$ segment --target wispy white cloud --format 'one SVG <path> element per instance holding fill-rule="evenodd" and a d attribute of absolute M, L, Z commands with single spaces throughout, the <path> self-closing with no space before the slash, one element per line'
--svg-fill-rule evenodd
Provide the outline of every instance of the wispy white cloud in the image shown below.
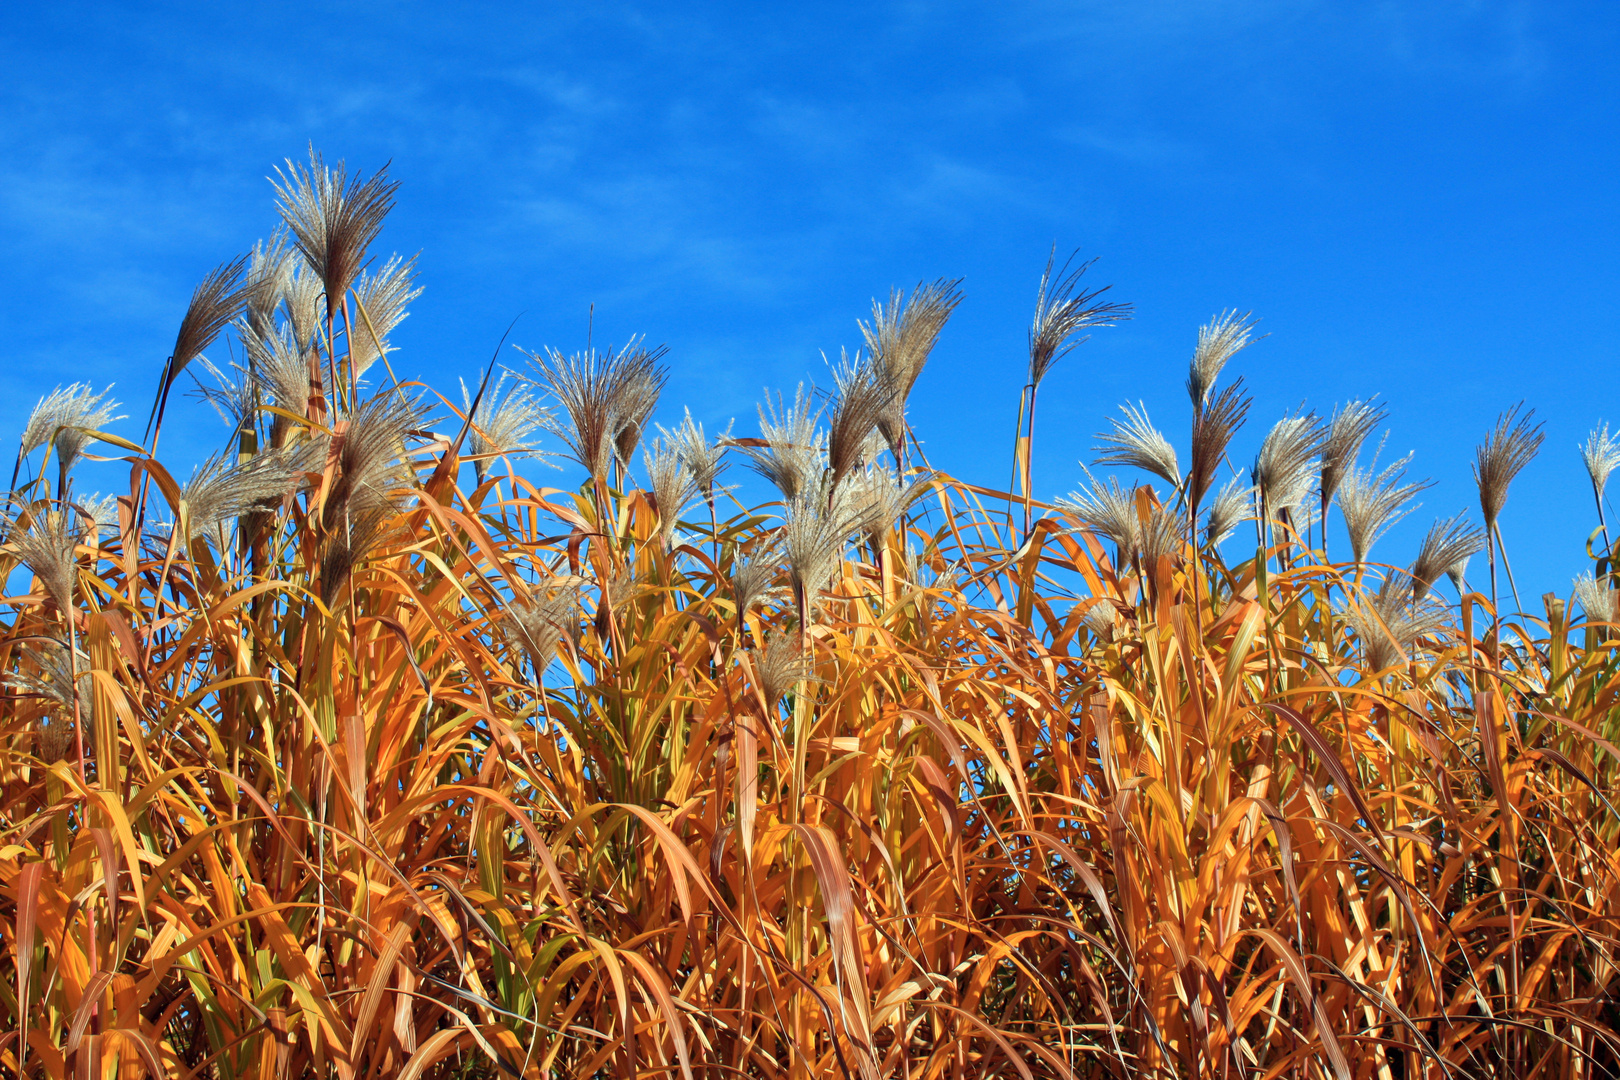
<path fill-rule="evenodd" d="M 1549 51 L 1537 27 L 1532 8 L 1522 3 L 1486 3 L 1481 0 L 1431 0 L 1421 3 L 1384 0 L 1371 10 L 1377 27 L 1381 30 L 1388 56 L 1399 65 L 1416 72 L 1471 79 L 1533 81 L 1545 72 Z"/>
<path fill-rule="evenodd" d="M 987 213 L 1012 207 L 1028 208 L 1035 205 L 1035 199 L 1022 185 L 1005 173 L 975 163 L 944 155 L 930 155 L 892 182 L 892 196 L 896 204 L 908 210 L 913 221 L 937 224 L 963 224 Z"/>
<path fill-rule="evenodd" d="M 506 233 L 505 259 L 573 260 L 577 266 L 636 265 L 637 273 L 618 288 L 638 292 L 699 283 L 705 288 L 737 295 L 772 294 L 784 284 L 767 269 L 776 265 L 742 229 L 726 229 L 713 191 L 703 179 L 648 173 L 626 175 L 612 180 L 569 184 L 565 192 L 518 194 L 506 200 L 496 230 Z"/>
<path fill-rule="evenodd" d="M 778 146 L 798 160 L 822 164 L 848 163 L 860 159 L 868 152 L 874 126 L 867 117 L 852 109 L 834 109 L 827 104 L 768 94 L 755 97 L 752 102 L 753 118 L 750 129 L 763 141 Z"/>
<path fill-rule="evenodd" d="M 550 70 L 521 65 L 499 70 L 493 74 L 493 78 L 530 92 L 574 117 L 582 119 L 600 119 L 613 116 L 622 110 L 622 103 L 614 95 L 604 92 L 601 86 L 556 70 Z"/>
<path fill-rule="evenodd" d="M 1057 138 L 1127 163 L 1146 166 L 1183 165 L 1196 162 L 1204 156 L 1202 148 L 1192 140 L 1174 137 L 1145 127 L 1134 131 L 1127 130 L 1121 133 L 1088 127 L 1081 126 L 1058 129 Z"/>

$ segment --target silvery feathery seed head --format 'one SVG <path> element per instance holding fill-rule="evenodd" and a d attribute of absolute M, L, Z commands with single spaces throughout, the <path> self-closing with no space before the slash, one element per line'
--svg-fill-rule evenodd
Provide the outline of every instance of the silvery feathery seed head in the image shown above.
<path fill-rule="evenodd" d="M 1351 401 L 1337 409 L 1331 417 L 1321 446 L 1320 491 L 1322 501 L 1326 503 L 1332 500 L 1346 472 L 1353 466 L 1363 444 L 1372 431 L 1384 418 L 1387 411 L 1384 406 L 1360 401 Z"/>
<path fill-rule="evenodd" d="M 94 725 L 93 675 L 90 668 L 88 655 L 81 649 L 75 654 L 71 672 L 68 660 L 68 647 L 54 640 L 47 639 L 44 645 L 24 644 L 21 655 L 38 669 L 38 675 L 21 670 L 0 680 L 6 685 L 32 693 L 54 703 L 70 720 L 76 703 L 88 729 Z"/>
<path fill-rule="evenodd" d="M 1148 506 L 1145 519 L 1139 519 L 1140 541 L 1142 554 L 1146 562 L 1151 566 L 1161 558 L 1173 558 L 1181 551 L 1181 517 L 1175 510 L 1158 500 L 1157 493 L 1153 493 L 1153 497 Z"/>
<path fill-rule="evenodd" d="M 694 476 L 676 447 L 665 444 L 661 438 L 655 438 L 650 448 L 643 452 L 648 481 L 656 507 L 659 521 L 659 534 L 666 551 L 670 548 L 679 517 L 689 503 L 700 495 L 700 490 Z"/>
<path fill-rule="evenodd" d="M 187 365 L 209 347 L 221 331 L 242 313 L 250 296 L 250 290 L 243 282 L 249 259 L 245 256 L 218 267 L 203 279 L 195 289 L 178 331 L 171 358 L 165 373 L 164 390 L 172 385 Z"/>
<path fill-rule="evenodd" d="M 469 431 L 469 448 L 474 456 L 473 462 L 478 483 L 482 484 L 487 477 L 494 455 L 536 456 L 535 444 L 529 437 L 552 421 L 552 415 L 526 383 L 504 368 L 493 385 L 487 387 L 474 410 L 470 391 L 464 381 L 461 385 L 464 410 L 471 412 L 472 425 Z"/>
<path fill-rule="evenodd" d="M 851 358 L 847 353 L 841 354 L 840 363 L 833 368 L 836 391 L 828 415 L 827 457 L 835 482 L 840 482 L 854 469 L 867 459 L 868 441 L 876 429 L 879 418 L 895 397 L 896 388 L 888 382 L 883 371 L 858 352 Z"/>
<path fill-rule="evenodd" d="M 1346 612 L 1346 618 L 1361 640 L 1369 669 L 1376 673 L 1412 656 L 1411 651 L 1421 638 L 1434 635 L 1448 625 L 1448 613 L 1445 607 L 1427 600 L 1410 601 L 1411 587 L 1406 574 L 1395 570 L 1383 581 L 1377 593 L 1363 594 L 1360 600 Z"/>
<path fill-rule="evenodd" d="M 284 306 L 289 327 L 297 346 L 295 352 L 307 351 L 314 346 L 315 340 L 324 322 L 326 312 L 324 286 L 318 273 L 307 262 L 300 251 L 290 253 L 283 285 Z"/>
<path fill-rule="evenodd" d="M 1508 496 L 1509 487 L 1519 472 L 1534 458 L 1544 438 L 1542 425 L 1533 423 L 1534 409 L 1521 413 L 1523 406 L 1521 402 L 1500 415 L 1493 430 L 1476 450 L 1473 472 L 1478 490 L 1486 532 L 1492 533 Z"/>
<path fill-rule="evenodd" d="M 1241 376 L 1217 394 L 1207 405 L 1196 412 L 1194 417 L 1186 489 L 1190 506 L 1200 506 L 1214 482 L 1219 467 L 1225 457 L 1232 438 L 1245 422 L 1252 401 L 1245 393 Z"/>
<path fill-rule="evenodd" d="M 685 412 L 683 422 L 672 431 L 659 427 L 660 432 L 669 445 L 677 451 L 692 474 L 694 481 L 706 497 L 712 499 L 715 483 L 725 468 L 724 453 L 732 425 L 728 423 L 726 430 L 712 443 L 707 437 L 702 424 L 694 421 L 689 408 Z"/>
<path fill-rule="evenodd" d="M 561 591 L 526 603 L 515 601 L 505 606 L 503 613 L 508 638 L 523 651 L 533 667 L 537 678 L 541 678 L 554 656 L 558 645 L 577 619 L 578 596 L 575 588 L 566 588 Z"/>
<path fill-rule="evenodd" d="M 234 430 L 240 430 L 256 418 L 258 411 L 259 386 L 249 370 L 233 363 L 228 371 L 220 369 L 205 357 L 200 357 L 197 361 L 211 380 L 207 383 L 193 374 L 197 394 L 212 405 L 223 421 Z M 247 327 L 239 321 L 246 342 Z M 271 335 L 277 331 L 272 327 Z"/>
<path fill-rule="evenodd" d="M 1593 430 L 1581 448 L 1583 461 L 1597 495 L 1601 499 L 1609 477 L 1620 464 L 1620 436 L 1611 436 L 1608 425 L 1605 423 Z"/>
<path fill-rule="evenodd" d="M 1406 468 L 1411 459 L 1410 453 L 1380 472 L 1376 472 L 1376 454 L 1366 470 L 1350 468 L 1341 480 L 1338 500 L 1351 545 L 1354 562 L 1358 568 L 1364 564 L 1372 545 L 1392 527 L 1422 504 L 1411 503 L 1412 496 L 1432 485 L 1430 481 L 1403 482 Z"/>
<path fill-rule="evenodd" d="M 1446 568 L 1446 576 L 1461 597 L 1466 593 L 1466 581 L 1465 576 L 1469 557 L 1464 557 Z"/>
<path fill-rule="evenodd" d="M 1113 641 L 1121 622 L 1118 610 L 1113 603 L 1105 600 L 1093 604 L 1087 609 L 1083 618 L 1084 623 L 1100 641 L 1105 643 Z"/>
<path fill-rule="evenodd" d="M 119 525 L 118 496 L 110 494 L 105 496 L 95 493 L 88 496 L 79 498 L 74 509 L 94 535 L 104 531 L 117 529 Z"/>
<path fill-rule="evenodd" d="M 1212 545 L 1219 545 L 1244 521 L 1252 519 L 1251 504 L 1253 488 L 1235 477 L 1225 485 L 1211 501 L 1206 519 L 1206 542 Z"/>
<path fill-rule="evenodd" d="M 655 410 L 669 372 L 662 362 L 668 350 L 663 346 L 650 350 L 634 342 L 618 354 L 613 391 L 616 425 L 614 448 L 620 462 L 627 468 Z"/>
<path fill-rule="evenodd" d="M 936 561 L 925 549 L 907 543 L 902 552 L 901 577 L 906 581 L 922 586 L 940 580 L 943 560 Z"/>
<path fill-rule="evenodd" d="M 1251 470 L 1251 478 L 1261 503 L 1272 516 L 1281 511 L 1294 511 L 1304 503 L 1313 490 L 1317 477 L 1318 458 L 1324 427 L 1313 412 L 1285 417 L 1274 425 L 1263 441 Z"/>
<path fill-rule="evenodd" d="M 773 542 L 754 551 L 748 560 L 735 563 L 728 581 L 739 618 L 756 603 L 780 591 L 776 583 L 783 570 L 783 557 L 779 546 Z"/>
<path fill-rule="evenodd" d="M 102 430 L 111 422 L 126 418 L 113 415 L 120 404 L 108 398 L 112 385 L 97 395 L 89 383 L 76 383 L 53 390 L 37 403 L 24 428 L 20 452 L 23 458 L 47 443 L 52 444 L 60 473 L 65 476 L 91 438 L 90 432 Z"/>
<path fill-rule="evenodd" d="M 1120 407 L 1126 419 L 1110 418 L 1111 431 L 1095 435 L 1101 444 L 1093 449 L 1100 454 L 1092 463 L 1098 465 L 1122 465 L 1140 468 L 1157 476 L 1179 489 L 1181 480 L 1176 452 L 1165 436 L 1152 425 L 1143 404 L 1134 407 L 1128 404 Z"/>
<path fill-rule="evenodd" d="M 11 541 L 21 562 L 35 575 L 59 610 L 65 613 L 71 609 L 78 574 L 77 549 L 86 537 L 87 524 L 78 512 L 47 511 L 35 515 L 25 531 L 14 532 Z"/>
<path fill-rule="evenodd" d="M 866 468 L 878 467 L 881 458 L 888 448 L 888 444 L 886 439 L 879 430 L 874 429 L 869 434 L 857 451 L 853 468 L 856 471 Z M 847 476 L 846 481 L 852 478 Z"/>
<path fill-rule="evenodd" d="M 1620 593 L 1611 588 L 1607 580 L 1599 581 L 1591 572 L 1574 579 L 1573 590 L 1589 622 L 1615 623 L 1620 622 Z"/>
<path fill-rule="evenodd" d="M 830 584 L 840 567 L 845 542 L 859 526 L 859 508 L 854 505 L 850 485 L 833 483 L 830 473 L 826 473 L 787 502 L 783 535 L 783 550 L 790 583 L 808 606 L 804 616 L 808 620 L 822 591 Z"/>
<path fill-rule="evenodd" d="M 398 524 L 396 498 L 412 477 L 406 438 L 422 429 L 428 409 L 397 390 L 377 394 L 361 403 L 341 438 L 312 440 L 298 445 L 295 452 L 312 454 L 323 450 L 335 460 L 335 481 L 327 497 L 321 521 L 328 537 L 320 560 L 322 601 L 331 604 L 354 572 L 395 531 Z"/>
<path fill-rule="evenodd" d="M 1462 513 L 1448 519 L 1435 522 L 1427 532 L 1409 572 L 1413 583 L 1413 600 L 1420 600 L 1425 597 L 1439 578 L 1455 566 L 1465 566 L 1469 557 L 1484 549 L 1485 540 L 1482 532 L 1468 522 Z"/>
<path fill-rule="evenodd" d="M 320 560 L 320 593 L 323 603 L 330 606 L 357 569 L 388 539 L 396 534 L 399 525 L 398 516 L 388 500 L 380 497 L 373 501 L 351 500 L 324 547 Z"/>
<path fill-rule="evenodd" d="M 1055 246 L 1040 282 L 1035 311 L 1029 334 L 1029 385 L 1038 386 L 1054 365 L 1075 347 L 1087 340 L 1087 336 L 1075 337 L 1089 327 L 1114 325 L 1131 317 L 1132 305 L 1125 303 L 1104 303 L 1097 300 L 1110 286 L 1088 291 L 1081 287 L 1083 275 L 1096 260 L 1090 260 L 1071 270 L 1073 256 L 1059 269 L 1054 280 Z"/>
<path fill-rule="evenodd" d="M 362 270 L 355 288 L 356 310 L 351 327 L 351 362 L 357 377 L 362 376 L 373 363 L 394 350 L 389 343 L 389 335 L 408 315 L 408 305 L 424 291 L 415 285 L 415 257 L 405 262 L 396 254 L 374 275 Z"/>
<path fill-rule="evenodd" d="M 859 522 L 859 530 L 869 538 L 879 541 L 891 531 L 912 503 L 931 487 L 933 480 L 932 474 L 920 475 L 908 483 L 902 481 L 892 468 L 879 464 L 856 472 L 846 481 L 852 488 L 851 496 Z"/>
<path fill-rule="evenodd" d="M 1142 537 L 1136 506 L 1136 488 L 1122 489 L 1116 477 L 1109 477 L 1105 483 L 1092 482 L 1090 490 L 1077 490 L 1057 500 L 1057 506 L 1073 515 L 1084 527 L 1116 545 L 1118 562 L 1122 567 L 1133 561 L 1142 551 Z"/>
<path fill-rule="evenodd" d="M 302 415 L 307 407 L 311 393 L 309 365 L 288 327 L 280 327 L 263 338 L 251 337 L 244 341 L 249 361 L 249 372 L 259 394 L 266 396 L 278 407 L 294 415 Z"/>
<path fill-rule="evenodd" d="M 646 564 L 614 564 L 607 575 L 598 578 L 597 583 L 600 594 L 600 605 L 610 612 L 617 613 L 634 601 L 656 591 L 658 586 L 644 577 L 642 567 Z"/>
<path fill-rule="evenodd" d="M 898 290 L 892 290 L 887 308 L 874 299 L 872 323 L 859 323 L 869 353 L 884 378 L 894 389 L 894 394 L 878 419 L 878 427 L 891 450 L 898 454 L 905 427 L 906 400 L 928 359 L 942 329 L 954 310 L 962 302 L 961 280 L 940 279 L 930 284 L 919 284 L 908 298 Z"/>
<path fill-rule="evenodd" d="M 343 161 L 330 168 L 312 146 L 308 168 L 287 160 L 285 173 L 278 166 L 273 184 L 278 200 L 278 211 L 304 259 L 321 280 L 325 295 L 335 304 L 344 297 L 366 263 L 368 247 L 379 235 L 399 184 L 388 179 L 386 166 L 369 179 L 349 178 Z"/>
<path fill-rule="evenodd" d="M 745 446 L 741 448 L 749 462 L 749 466 L 776 486 L 785 500 L 793 500 L 809 487 L 818 485 L 826 468 L 825 435 L 817 430 L 821 412 L 813 404 L 812 396 L 801 382 L 790 407 L 779 394 L 775 399 L 767 392 L 764 405 L 759 407 L 759 423 L 763 447 Z"/>
<path fill-rule="evenodd" d="M 227 520 L 282 499 L 292 490 L 295 480 L 310 463 L 308 445 L 302 443 L 295 449 L 266 451 L 234 465 L 223 455 L 212 458 L 200 466 L 180 493 L 188 514 L 188 541 L 210 531 Z"/>
<path fill-rule="evenodd" d="M 799 635 L 791 631 L 769 631 L 764 649 L 752 651 L 761 693 L 769 709 L 774 709 L 783 695 L 800 682 L 819 682 L 814 673 L 813 656 L 803 649 Z"/>
<path fill-rule="evenodd" d="M 407 454 L 407 438 L 424 427 L 429 409 L 420 401 L 411 398 L 399 391 L 378 393 L 364 401 L 350 419 L 349 426 L 336 448 L 338 480 L 327 500 L 328 517 L 352 508 L 389 506 L 396 489 L 409 482 L 411 474 Z"/>
<path fill-rule="evenodd" d="M 616 353 L 602 353 L 589 349 L 566 356 L 550 347 L 541 354 L 528 353 L 536 374 L 535 383 L 545 388 L 558 403 L 561 415 L 548 413 L 541 426 L 564 443 L 570 457 L 582 465 L 596 482 L 606 481 L 616 456 L 626 461 L 640 439 L 641 428 L 650 416 L 666 374 L 660 363 L 665 350 L 648 351 L 635 340 Z"/>
<path fill-rule="evenodd" d="M 72 749 L 74 741 L 70 715 L 63 709 L 52 715 L 41 716 L 36 723 L 36 755 L 49 766 L 66 758 Z"/>
<path fill-rule="evenodd" d="M 1201 410 L 1207 403 L 1219 374 L 1232 357 L 1252 343 L 1251 337 L 1254 326 L 1251 312 L 1242 315 L 1228 309 L 1199 328 L 1197 344 L 1189 366 L 1189 374 L 1186 386 L 1195 409 Z"/>
<path fill-rule="evenodd" d="M 277 229 L 268 241 L 258 241 L 251 250 L 244 282 L 244 308 L 242 325 L 250 335 L 262 337 L 274 330 L 276 309 L 282 302 L 292 261 L 288 247 L 288 234 L 282 229 Z"/>

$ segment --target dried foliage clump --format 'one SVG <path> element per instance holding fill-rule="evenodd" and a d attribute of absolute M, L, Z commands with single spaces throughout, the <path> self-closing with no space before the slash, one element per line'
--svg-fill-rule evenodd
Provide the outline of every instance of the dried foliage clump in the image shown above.
<path fill-rule="evenodd" d="M 1239 480 L 1204 501 L 1249 406 L 1236 381 L 1211 389 L 1251 325 L 1230 315 L 1205 329 L 1194 366 L 1191 470 L 1181 477 L 1166 438 L 1133 411 L 1107 440 L 1111 460 L 1179 485 L 1167 494 L 1109 477 L 1035 521 L 1027 483 L 1000 493 L 906 466 L 895 433 L 909 385 L 882 365 L 919 366 L 958 294 L 943 281 L 879 313 L 873 363 L 833 401 L 830 440 L 809 392 L 762 411 L 762 437 L 711 442 L 693 421 L 650 447 L 643 490 L 629 469 L 664 378 L 660 353 L 539 353 L 533 378 L 432 417 L 414 385 L 368 388 L 351 377 L 377 347 L 352 301 L 393 187 L 320 165 L 281 187 L 297 251 L 261 249 L 246 276 L 280 283 L 281 301 L 243 300 L 248 380 L 266 395 L 231 421 L 231 448 L 183 484 L 145 449 L 124 441 L 130 496 L 75 504 L 36 473 L 56 420 L 25 434 L 0 561 L 9 580 L 0 650 L 0 1075 L 198 1078 L 382 1077 L 1189 1078 L 1605 1077 L 1620 1074 L 1620 705 L 1613 552 L 1540 612 L 1501 613 L 1480 593 L 1438 594 L 1485 538 L 1461 516 L 1436 524 L 1407 571 L 1363 561 L 1398 478 L 1355 471 L 1370 414 L 1286 427 L 1257 466 L 1258 498 Z M 1331 564 L 1283 514 L 1338 498 L 1368 476 L 1372 525 L 1351 564 Z M 1499 548 L 1506 486 L 1535 453 L 1535 432 L 1510 413 L 1479 457 L 1487 524 Z M 1123 317 L 1049 269 L 1035 327 L 1048 365 L 1077 323 Z M 719 513 L 714 479 L 734 446 L 781 488 L 781 503 Z M 583 467 L 577 489 L 540 488 L 512 466 L 542 429 Z M 1220 542 L 1257 507 L 1260 547 Z M 295 283 L 314 278 L 341 319 L 330 320 Z M 1028 387 L 1013 478 L 1027 480 Z M 707 524 L 674 520 L 701 493 L 712 504 Z"/>

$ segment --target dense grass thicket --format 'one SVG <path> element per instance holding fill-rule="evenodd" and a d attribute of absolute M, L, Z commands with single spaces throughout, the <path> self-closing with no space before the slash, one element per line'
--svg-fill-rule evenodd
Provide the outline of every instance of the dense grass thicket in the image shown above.
<path fill-rule="evenodd" d="M 1604 521 L 1576 602 L 1515 603 L 1500 522 L 1512 480 L 1541 443 L 1530 414 L 1511 409 L 1477 450 L 1480 519 L 1437 522 L 1408 566 L 1374 562 L 1370 549 L 1421 486 L 1368 451 L 1385 418 L 1367 402 L 1277 422 L 1241 481 L 1221 485 L 1249 400 L 1226 364 L 1250 341 L 1249 320 L 1224 314 L 1199 332 L 1188 377 L 1190 460 L 1130 408 L 1101 438 L 1098 460 L 1149 482 L 1101 480 L 1053 507 L 1029 497 L 1041 379 L 1087 331 L 1130 316 L 1077 271 L 1049 268 L 1040 286 L 1005 492 L 931 472 L 908 428 L 905 401 L 961 294 L 945 280 L 874 305 L 863 351 L 840 366 L 834 388 L 768 401 L 756 437 L 651 425 L 666 367 L 658 349 L 535 353 L 448 398 L 393 377 L 387 341 L 415 294 L 412 263 L 371 257 L 395 188 L 382 176 L 353 178 L 316 160 L 281 174 L 277 235 L 198 286 L 143 432 L 111 433 L 115 405 L 85 385 L 43 399 L 23 433 L 0 559 L 10 590 L 0 622 L 0 1075 L 112 1077 L 811 1077 L 1428 1078 L 1620 1076 L 1619 638 Z M 164 468 L 157 446 L 194 378 L 233 428 L 229 450 L 184 480 Z M 77 491 L 73 469 L 90 449 L 128 463 L 128 490 L 99 501 Z M 541 488 L 513 465 L 540 449 L 577 462 L 578 490 Z M 726 469 L 762 473 L 781 498 L 750 510 L 728 496 Z M 1620 448 L 1601 430 L 1586 449 L 1598 507 Z M 1324 523 L 1336 514 L 1353 542 L 1329 561 Z"/>

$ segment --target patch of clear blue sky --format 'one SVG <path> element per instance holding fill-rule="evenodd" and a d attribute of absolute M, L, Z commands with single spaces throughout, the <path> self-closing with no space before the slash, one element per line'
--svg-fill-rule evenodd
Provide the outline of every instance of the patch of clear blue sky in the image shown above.
<path fill-rule="evenodd" d="M 310 144 L 365 171 L 389 161 L 403 187 L 379 254 L 420 252 L 423 295 L 396 336 L 396 368 L 448 390 L 483 364 L 515 315 L 514 343 L 579 348 L 593 301 L 599 344 L 639 333 L 670 346 L 673 372 L 661 420 L 688 404 L 701 419 L 751 432 L 761 391 L 829 377 L 820 354 L 855 345 L 872 296 L 938 276 L 965 277 L 966 295 L 912 401 L 913 419 L 936 465 L 977 483 L 1004 484 L 1035 284 L 1050 245 L 1100 258 L 1091 275 L 1137 306 L 1136 320 L 1098 334 L 1054 371 L 1043 388 L 1036 470 L 1038 495 L 1069 491 L 1107 413 L 1139 398 L 1185 451 L 1184 371 L 1198 324 L 1225 307 L 1255 311 L 1270 336 L 1234 361 L 1257 400 L 1234 457 L 1246 465 L 1268 424 L 1301 401 L 1325 413 L 1342 400 L 1376 394 L 1391 408 L 1385 460 L 1413 450 L 1415 471 L 1437 480 L 1417 514 L 1375 548 L 1374 558 L 1407 561 L 1427 521 L 1476 505 L 1468 461 L 1498 412 L 1523 397 L 1547 424 L 1546 448 L 1516 484 L 1503 521 L 1526 601 L 1579 573 L 1595 515 L 1575 446 L 1599 420 L 1617 421 L 1617 13 L 1605 4 L 1223 2 L 1006 3 L 557 5 L 327 4 L 16 5 L 0 28 L 0 422 L 15 433 L 36 397 L 61 380 L 116 381 L 136 434 L 192 284 L 269 231 L 276 222 L 266 173 Z M 225 437 L 202 402 L 186 402 L 196 421 L 165 456 L 199 458 Z"/>

